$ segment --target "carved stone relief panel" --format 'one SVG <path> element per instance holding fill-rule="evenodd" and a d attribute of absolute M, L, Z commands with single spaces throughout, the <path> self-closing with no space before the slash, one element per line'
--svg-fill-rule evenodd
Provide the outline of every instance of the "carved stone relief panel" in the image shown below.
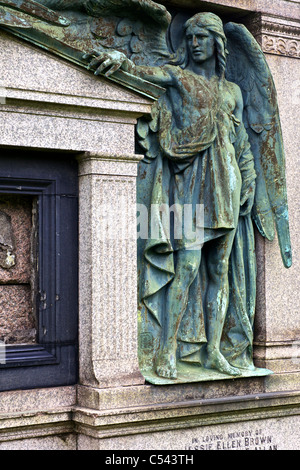
<path fill-rule="evenodd" d="M 288 56 L 298 58 L 300 58 L 300 40 L 286 38 L 273 36 L 263 35 L 262 38 L 262 47 L 264 52 Z"/>

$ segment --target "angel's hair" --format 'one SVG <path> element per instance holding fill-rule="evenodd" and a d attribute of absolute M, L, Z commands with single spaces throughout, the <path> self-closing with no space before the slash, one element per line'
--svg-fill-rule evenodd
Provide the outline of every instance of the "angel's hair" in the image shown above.
<path fill-rule="evenodd" d="M 217 53 L 217 72 L 220 78 L 224 78 L 225 76 L 228 52 L 225 45 L 224 41 L 220 36 L 216 35 L 215 36 L 215 42 Z"/>
<path fill-rule="evenodd" d="M 198 26 L 210 32 L 213 36 L 215 41 L 217 60 L 217 73 L 221 80 L 225 77 L 225 74 L 228 52 L 226 48 L 227 44 L 227 39 L 225 35 L 221 19 L 212 13 L 200 13 L 195 15 L 186 22 L 183 27 L 184 34 L 183 43 L 179 48 L 176 57 L 170 62 L 174 65 L 178 65 L 185 70 L 189 63 L 189 54 L 187 45 L 186 32 L 189 26 Z"/>

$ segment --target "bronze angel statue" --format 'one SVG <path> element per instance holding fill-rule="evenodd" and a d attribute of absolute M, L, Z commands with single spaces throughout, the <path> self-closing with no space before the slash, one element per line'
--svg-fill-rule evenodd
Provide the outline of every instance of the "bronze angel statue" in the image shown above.
<path fill-rule="evenodd" d="M 165 91 L 153 106 L 151 116 L 140 119 L 137 126 L 138 145 L 145 155 L 139 166 L 138 203 L 148 208 L 149 226 L 157 228 L 147 238 L 138 240 L 139 355 L 141 368 L 146 378 L 154 383 L 174 383 L 178 381 L 203 380 L 207 371 L 214 371 L 216 378 L 269 373 L 255 368 L 253 361 L 253 331 L 256 297 L 256 266 L 254 224 L 263 237 L 273 241 L 277 233 L 284 265 L 288 268 L 292 262 L 285 175 L 285 159 L 275 87 L 267 62 L 257 42 L 243 25 L 228 23 L 224 25 L 221 19 L 213 13 L 199 13 L 191 17 L 185 14 L 171 15 L 165 7 L 150 0 L 95 0 L 77 1 L 43 0 L 42 4 L 64 14 L 68 19 L 68 10 L 74 13 L 69 18 L 93 18 L 90 29 L 94 47 L 92 51 L 87 50 L 84 58 L 93 72 L 111 77 L 120 70 L 162 87 Z M 195 235 L 200 228 L 201 239 L 190 237 L 183 225 L 185 209 L 189 215 L 190 232 Z M 162 208 L 176 208 L 167 223 Z"/>

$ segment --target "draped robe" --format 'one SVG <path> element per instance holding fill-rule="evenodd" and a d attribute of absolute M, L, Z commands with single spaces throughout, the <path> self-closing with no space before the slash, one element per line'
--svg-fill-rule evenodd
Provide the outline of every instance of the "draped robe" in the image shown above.
<path fill-rule="evenodd" d="M 253 323 L 255 306 L 255 284 L 256 274 L 253 227 L 250 215 L 244 215 L 241 202 L 256 177 L 253 158 L 244 125 L 233 115 L 235 101 L 230 96 L 228 83 L 216 77 L 210 80 L 176 66 L 167 65 L 167 69 L 174 83 L 158 101 L 159 124 L 158 131 L 159 151 L 155 160 L 149 166 L 141 162 L 138 189 L 138 202 L 147 204 L 150 216 L 150 226 L 155 227 L 155 237 L 151 236 L 139 246 L 140 281 L 139 286 L 140 331 L 154 337 L 153 350 L 160 345 L 159 333 L 164 321 L 166 291 L 175 274 L 177 251 L 183 249 L 197 249 L 197 242 L 203 253 L 200 269 L 189 290 L 189 299 L 178 331 L 179 356 L 182 360 L 201 363 L 202 346 L 207 342 L 206 333 L 205 296 L 209 280 L 209 266 L 205 254 L 210 242 L 232 230 L 236 231 L 234 244 L 230 258 L 230 269 L 229 273 L 230 295 L 228 310 L 222 338 L 222 352 L 232 364 L 246 368 L 252 364 Z M 182 217 L 174 220 L 174 226 L 167 224 L 160 210 L 161 206 L 182 208 L 189 207 L 193 238 L 187 235 Z M 183 224 L 177 238 L 175 229 L 176 223 Z M 197 241 L 197 229 L 201 229 L 202 239 Z M 202 216 L 198 218 L 197 207 L 202 207 Z"/>

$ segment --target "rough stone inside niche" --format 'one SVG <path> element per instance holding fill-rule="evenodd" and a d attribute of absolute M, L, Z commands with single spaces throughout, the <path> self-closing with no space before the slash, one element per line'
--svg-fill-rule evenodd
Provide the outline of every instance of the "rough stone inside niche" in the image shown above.
<path fill-rule="evenodd" d="M 30 196 L 14 195 L 0 195 L 0 340 L 8 344 L 32 344 L 36 342 L 37 325 L 35 307 L 36 275 L 36 199 Z"/>

